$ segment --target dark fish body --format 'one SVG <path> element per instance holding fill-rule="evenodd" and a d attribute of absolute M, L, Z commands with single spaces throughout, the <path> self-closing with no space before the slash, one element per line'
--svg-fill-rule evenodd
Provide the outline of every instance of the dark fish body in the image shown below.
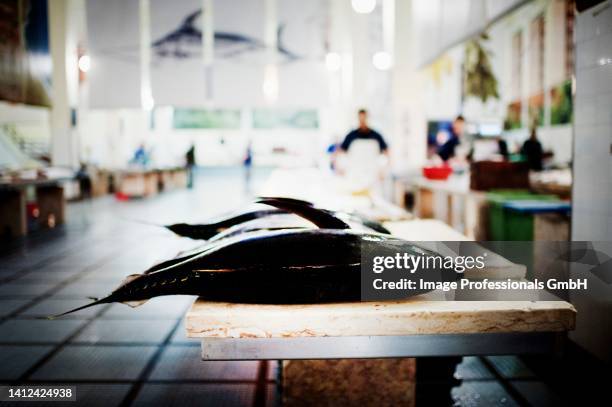
<path fill-rule="evenodd" d="M 174 266 L 137 277 L 111 294 L 112 301 L 134 301 L 145 300 L 155 296 L 180 294 L 197 295 L 209 300 L 250 303 L 296 303 L 350 301 L 359 301 L 362 235 L 347 231 L 311 229 L 257 232 L 240 235 L 235 238 L 229 238 L 198 255 Z"/>
<path fill-rule="evenodd" d="M 245 212 L 207 225 L 211 228 L 229 228 L 227 233 L 210 240 L 200 248 L 159 264 L 140 274 L 130 275 L 119 287 L 106 297 L 68 312 L 72 312 L 98 304 L 115 302 L 140 303 L 157 296 L 174 295 L 197 295 L 207 300 L 242 303 L 285 304 L 360 301 L 361 295 L 362 261 L 373 256 L 395 257 L 399 252 L 412 256 L 440 256 L 408 242 L 389 235 L 370 231 L 359 221 L 356 229 L 334 212 L 317 208 L 308 202 L 282 198 L 260 198 L 256 202 L 274 206 L 274 210 Z M 412 279 L 445 280 L 457 278 L 432 270 L 413 270 L 404 277 Z M 414 289 L 404 294 L 408 297 L 426 292 L 431 290 Z M 290 212 L 301 217 L 297 219 L 284 212 Z M 318 228 L 308 227 L 309 222 Z"/>
<path fill-rule="evenodd" d="M 161 262 L 153 266 L 143 273 L 148 274 L 171 266 L 177 264 L 194 257 L 211 248 L 211 244 L 218 244 L 221 240 L 233 237 L 245 233 L 260 231 L 288 230 L 299 229 L 312 228 L 312 223 L 298 216 L 278 211 L 278 213 L 261 218 L 252 219 L 235 225 L 222 230 L 213 236 L 203 245 L 189 251 L 180 254 L 175 258 Z"/>
<path fill-rule="evenodd" d="M 399 251 L 415 255 L 436 255 L 408 242 L 387 235 L 349 230 L 321 229 L 301 229 L 266 232 L 254 232 L 223 240 L 199 254 L 175 265 L 147 274 L 136 275 L 105 298 L 89 305 L 113 302 L 137 302 L 164 295 L 197 295 L 206 300 L 242 303 L 289 304 L 361 301 L 361 273 L 362 251 L 375 253 L 381 256 L 393 256 Z M 408 297 L 430 291 L 417 289 L 405 294 Z M 416 279 L 425 277 L 422 271 L 407 276 Z"/>
<path fill-rule="evenodd" d="M 223 239 L 234 237 L 240 234 L 261 231 L 294 230 L 299 229 L 316 228 L 316 226 L 307 220 L 297 215 L 290 213 L 285 213 L 279 210 L 276 213 L 242 222 L 227 228 L 218 228 L 219 232 L 207 240 L 207 244 L 199 247 L 187 253 L 183 253 L 175 258 L 157 264 L 148 269 L 144 274 L 148 274 L 179 263 L 195 256 L 204 251 L 209 244 L 216 243 Z M 352 215 L 342 214 L 338 217 L 346 220 L 352 229 L 368 232 L 389 233 L 380 231 L 386 229 L 376 222 L 358 218 Z M 203 225 L 187 225 L 195 228 L 192 230 L 198 230 L 198 226 L 205 226 Z M 224 226 L 227 226 L 229 222 L 224 222 Z"/>

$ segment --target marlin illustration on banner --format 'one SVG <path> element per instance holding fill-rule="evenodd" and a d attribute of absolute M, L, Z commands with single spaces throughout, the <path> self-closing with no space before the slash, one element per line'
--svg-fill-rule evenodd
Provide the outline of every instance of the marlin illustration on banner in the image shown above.
<path fill-rule="evenodd" d="M 199 9 L 186 16 L 178 27 L 169 32 L 153 42 L 152 47 L 155 54 L 160 57 L 171 57 L 181 59 L 196 57 L 201 54 L 202 35 L 200 19 L 203 11 Z M 250 36 L 233 32 L 215 31 L 214 35 L 215 47 L 222 57 L 229 58 L 244 53 L 266 49 L 266 45 L 261 41 Z M 289 60 L 299 59 L 300 57 L 286 48 L 283 44 L 282 39 L 282 34 L 284 29 L 284 25 L 279 25 L 277 32 L 277 52 Z"/>

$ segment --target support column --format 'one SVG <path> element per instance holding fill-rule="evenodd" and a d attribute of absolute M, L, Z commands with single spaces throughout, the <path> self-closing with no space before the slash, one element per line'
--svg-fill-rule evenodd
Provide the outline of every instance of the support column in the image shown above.
<path fill-rule="evenodd" d="M 391 134 L 393 147 L 392 152 L 392 162 L 396 171 L 403 171 L 416 169 L 422 166 L 426 157 L 426 138 L 427 124 L 423 106 L 422 74 L 417 67 L 416 49 L 412 7 L 412 0 L 396 1 L 395 7 L 394 42 L 393 48 L 394 64 L 391 75 L 391 92 L 393 125 Z"/>
<path fill-rule="evenodd" d="M 69 20 L 70 0 L 55 0 L 49 2 L 49 27 L 50 45 L 53 68 L 52 77 L 52 106 L 50 114 L 51 136 L 51 160 L 53 165 L 75 167 L 78 160 L 76 149 L 75 136 L 71 124 L 70 84 L 71 80 L 78 80 L 78 73 L 76 69 L 76 51 L 71 46 L 73 42 L 69 37 Z"/>

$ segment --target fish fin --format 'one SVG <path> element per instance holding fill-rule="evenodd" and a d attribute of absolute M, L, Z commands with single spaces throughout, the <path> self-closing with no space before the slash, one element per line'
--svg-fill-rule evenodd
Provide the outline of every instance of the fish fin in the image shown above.
<path fill-rule="evenodd" d="M 300 59 L 299 58 L 299 56 L 290 51 L 284 46 L 283 37 L 283 33 L 285 28 L 285 24 L 279 24 L 278 28 L 277 29 L 277 51 L 278 51 L 283 54 L 290 60 Z"/>
<path fill-rule="evenodd" d="M 199 224 L 195 225 L 184 223 L 178 223 L 174 224 L 168 225 L 163 226 L 178 236 L 185 237 L 197 240 L 206 240 L 218 233 L 218 227 L 214 224 Z"/>
<path fill-rule="evenodd" d="M 92 300 L 93 301 L 97 301 L 100 299 L 97 297 L 89 296 L 85 298 Z"/>
<path fill-rule="evenodd" d="M 108 297 L 106 297 L 84 305 L 56 315 L 48 316 L 47 319 L 52 320 L 66 315 L 77 311 L 97 305 L 106 303 L 110 302 Z"/>
<path fill-rule="evenodd" d="M 288 204 L 302 205 L 307 206 L 314 207 L 314 203 L 304 200 L 295 198 L 283 197 L 257 197 L 257 199 L 272 199 L 287 203 Z"/>
<path fill-rule="evenodd" d="M 316 225 L 317 227 L 327 229 L 350 229 L 349 225 L 334 215 L 332 212 L 321 209 L 315 208 L 312 204 L 307 202 L 289 198 L 265 197 L 261 197 L 256 200 L 256 202 L 265 204 L 288 211 L 304 218 Z"/>
<path fill-rule="evenodd" d="M 126 301 L 121 303 L 126 305 L 130 306 L 128 307 L 134 308 L 138 307 L 142 305 L 148 301 L 148 300 L 144 299 L 146 300 L 130 301 Z"/>

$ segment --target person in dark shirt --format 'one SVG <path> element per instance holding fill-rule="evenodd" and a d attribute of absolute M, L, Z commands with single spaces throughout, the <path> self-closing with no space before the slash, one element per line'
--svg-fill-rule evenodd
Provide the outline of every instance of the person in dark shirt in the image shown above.
<path fill-rule="evenodd" d="M 253 162 L 253 153 L 252 144 L 250 140 L 247 144 L 243 161 L 243 165 L 245 172 L 245 192 L 250 193 L 251 191 L 251 170 Z"/>
<path fill-rule="evenodd" d="M 455 118 L 452 124 L 449 139 L 445 143 L 438 147 L 437 154 L 444 162 L 455 156 L 455 150 L 457 146 L 461 143 L 461 138 L 463 134 L 465 122 L 464 117 L 460 115 Z"/>
<path fill-rule="evenodd" d="M 509 152 L 507 143 L 502 137 L 498 137 L 497 140 L 498 146 L 498 150 L 499 154 L 503 157 L 504 160 L 508 160 L 509 156 Z"/>
<path fill-rule="evenodd" d="M 340 145 L 340 150 L 344 152 L 348 151 L 352 143 L 357 140 L 374 140 L 378 143 L 381 153 L 388 154 L 388 146 L 381 134 L 370 128 L 367 123 L 367 111 L 361 108 L 358 112 L 359 127 L 353 130 L 348 134 Z"/>
<path fill-rule="evenodd" d="M 196 145 L 192 144 L 185 154 L 186 167 L 187 173 L 187 187 L 191 189 L 194 183 L 194 168 L 196 163 L 195 158 L 195 146 Z"/>
<path fill-rule="evenodd" d="M 521 153 L 525 158 L 531 170 L 540 171 L 543 167 L 542 163 L 543 159 L 543 149 L 541 144 L 537 138 L 536 130 L 534 127 L 531 131 L 530 138 L 525 141 L 521 149 Z"/>

